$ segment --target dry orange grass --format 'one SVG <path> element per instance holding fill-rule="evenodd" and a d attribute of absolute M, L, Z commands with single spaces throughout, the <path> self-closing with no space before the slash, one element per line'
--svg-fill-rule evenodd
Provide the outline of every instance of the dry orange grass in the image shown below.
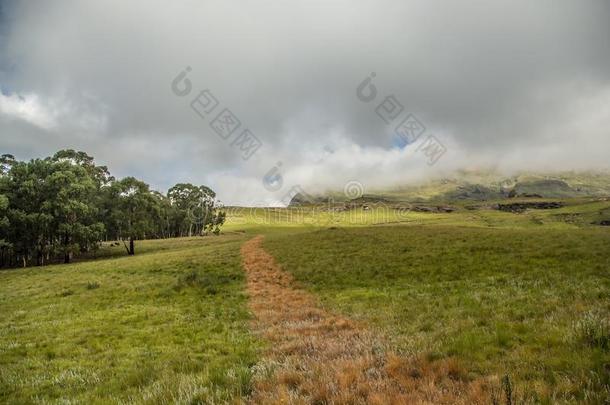
<path fill-rule="evenodd" d="M 272 257 L 262 247 L 262 235 L 245 243 L 242 248 L 243 262 L 247 275 L 250 306 L 256 318 L 255 329 L 271 344 L 265 359 L 258 365 L 254 378 L 254 389 L 250 399 L 252 403 L 261 404 L 477 404 L 489 403 L 490 382 L 482 379 L 473 381 L 454 358 L 433 362 L 420 358 L 405 358 L 391 353 L 382 337 L 373 333 L 363 325 L 323 310 L 311 294 L 293 287 L 291 276 L 280 269 Z"/>

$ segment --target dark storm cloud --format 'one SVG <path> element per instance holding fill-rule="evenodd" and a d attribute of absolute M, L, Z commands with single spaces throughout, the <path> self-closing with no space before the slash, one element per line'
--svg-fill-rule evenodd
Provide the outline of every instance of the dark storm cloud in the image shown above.
<path fill-rule="evenodd" d="M 135 172 L 162 189 L 181 179 L 213 184 L 228 201 L 270 197 L 260 184 L 262 175 L 281 160 L 287 181 L 312 188 L 335 187 L 354 177 L 372 185 L 406 182 L 437 171 L 475 164 L 495 164 L 505 167 L 580 168 L 607 164 L 610 87 L 610 53 L 605 43 L 610 37 L 610 7 L 607 2 L 536 1 L 462 2 L 412 1 L 310 1 L 234 2 L 230 1 L 140 2 L 49 1 L 40 3 L 2 2 L 0 84 L 14 94 L 0 99 L 0 146 L 3 150 L 23 151 L 24 157 L 45 155 L 60 147 L 82 147 L 121 173 Z M 407 152 L 391 150 L 392 127 L 383 123 L 373 111 L 386 95 L 393 95 L 447 145 L 449 153 L 433 170 Z M 264 142 L 262 149 L 246 163 L 237 152 L 190 109 L 189 103 L 197 90 L 208 89 Z M 170 91 L 170 81 L 188 65 L 194 93 L 182 100 Z M 356 98 L 356 86 L 373 71 L 379 97 L 369 105 Z"/>

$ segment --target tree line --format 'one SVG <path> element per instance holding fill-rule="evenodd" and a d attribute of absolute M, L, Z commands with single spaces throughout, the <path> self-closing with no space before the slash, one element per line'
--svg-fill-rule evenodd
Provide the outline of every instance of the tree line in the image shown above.
<path fill-rule="evenodd" d="M 115 179 L 105 166 L 96 165 L 94 158 L 84 152 L 72 150 L 61 150 L 51 157 L 18 162 L 12 155 L 5 154 L 0 157 L 0 267 L 38 265 L 61 261 L 69 263 L 75 255 L 96 251 L 103 241 L 118 241 L 124 245 L 127 254 L 135 255 L 135 240 L 179 237 L 219 233 L 226 215 L 213 190 L 205 186 L 197 186 L 187 183 L 176 184 L 165 194 L 150 189 L 148 184 L 133 177 Z"/>

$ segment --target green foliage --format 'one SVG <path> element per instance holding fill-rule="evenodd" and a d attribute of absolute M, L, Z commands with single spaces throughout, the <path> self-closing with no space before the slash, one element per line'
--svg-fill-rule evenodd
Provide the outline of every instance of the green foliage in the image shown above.
<path fill-rule="evenodd" d="M 210 231 L 215 234 L 219 234 L 220 226 L 225 222 L 225 212 L 216 207 L 217 203 L 215 199 L 216 195 L 211 189 L 205 186 L 195 186 L 191 184 L 178 183 L 168 191 L 168 198 L 179 210 L 178 216 L 183 224 L 179 234 L 189 236 L 201 234 Z"/>
<path fill-rule="evenodd" d="M 97 251 L 100 241 L 110 239 L 130 241 L 124 245 L 130 255 L 135 254 L 135 240 L 179 236 L 190 234 L 194 223 L 199 235 L 208 230 L 218 234 L 221 226 L 224 222 L 224 212 L 216 207 L 215 194 L 209 187 L 180 184 L 170 190 L 170 197 L 150 190 L 148 185 L 132 177 L 116 180 L 105 166 L 97 166 L 92 157 L 83 152 L 71 150 L 58 151 L 53 157 L 22 162 L 15 160 L 12 155 L 1 155 L 0 160 L 0 266 L 26 266 L 34 262 L 41 265 L 61 259 L 67 263 L 77 254 Z M 199 202 L 205 215 L 193 216 L 194 202 Z M 181 194 L 176 190 L 195 191 L 190 196 L 185 191 Z M 189 198 L 184 201 L 174 197 Z"/>
<path fill-rule="evenodd" d="M 7 236 L 7 232 L 9 228 L 10 224 L 8 219 L 6 215 L 9 204 L 8 197 L 5 195 L 0 194 L 0 249 L 9 247 L 10 246 L 4 238 Z M 0 177 L 0 183 L 2 180 Z"/>
<path fill-rule="evenodd" d="M 104 226 L 97 218 L 97 210 L 94 199 L 95 191 L 95 184 L 82 167 L 66 161 L 58 161 L 51 159 L 37 159 L 29 162 L 14 162 L 8 172 L 3 176 L 2 191 L 8 201 L 7 213 L 8 227 L 5 238 L 11 242 L 14 254 L 18 256 L 25 266 L 30 257 L 34 256 L 38 264 L 43 264 L 45 258 L 51 254 L 62 253 L 67 261 L 76 252 L 94 243 L 102 237 Z"/>
<path fill-rule="evenodd" d="M 153 233 L 155 225 L 155 204 L 157 201 L 150 191 L 148 185 L 132 177 L 127 178 L 114 182 L 110 187 L 110 193 L 114 206 L 111 216 L 112 224 L 115 228 L 119 237 L 130 241 L 130 245 L 127 252 L 132 255 L 135 254 L 133 241 L 137 239 L 144 239 L 148 235 Z"/>

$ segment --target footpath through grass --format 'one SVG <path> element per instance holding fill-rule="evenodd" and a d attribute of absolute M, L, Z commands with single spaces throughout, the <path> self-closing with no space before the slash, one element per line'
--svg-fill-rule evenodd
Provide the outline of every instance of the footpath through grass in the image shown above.
<path fill-rule="evenodd" d="M 380 327 L 403 354 L 426 355 L 431 359 L 455 357 L 473 377 L 508 374 L 520 399 L 535 403 L 610 402 L 610 229 L 590 226 L 593 216 L 605 215 L 607 203 L 552 211 L 543 210 L 519 215 L 492 211 L 467 211 L 445 214 L 400 213 L 400 218 L 379 218 L 378 211 L 365 212 L 354 221 L 326 213 L 312 214 L 296 221 L 283 210 L 269 210 L 280 219 L 269 222 L 265 210 L 254 210 L 255 217 L 231 217 L 224 236 L 160 241 L 138 242 L 136 257 L 125 257 L 123 246 L 105 247 L 94 261 L 46 267 L 0 271 L 0 403 L 224 403 L 245 398 L 251 389 L 251 375 L 261 343 L 250 334 L 244 274 L 239 253 L 242 242 L 259 233 L 266 234 L 265 248 L 308 290 L 317 294 L 330 309 Z"/>
<path fill-rule="evenodd" d="M 58 266 L 0 271 L 0 403 L 110 403 L 221 403 L 243 397 L 249 392 L 251 367 L 256 361 L 258 344 L 249 333 L 244 278 L 239 251 L 244 235 L 159 241 L 147 241 L 137 244 L 141 255 Z"/>
<path fill-rule="evenodd" d="M 610 232 L 606 229 L 553 229 L 549 228 L 499 229 L 451 226 L 378 226 L 365 228 L 341 228 L 320 230 L 298 235 L 282 234 L 269 235 L 264 246 L 306 288 L 319 295 L 327 306 L 350 316 L 366 320 L 382 328 L 404 353 L 425 354 L 433 358 L 456 357 L 474 375 L 509 375 L 520 398 L 532 402 L 552 403 L 571 402 L 607 403 L 610 399 L 610 332 L 608 328 L 610 309 Z"/>

